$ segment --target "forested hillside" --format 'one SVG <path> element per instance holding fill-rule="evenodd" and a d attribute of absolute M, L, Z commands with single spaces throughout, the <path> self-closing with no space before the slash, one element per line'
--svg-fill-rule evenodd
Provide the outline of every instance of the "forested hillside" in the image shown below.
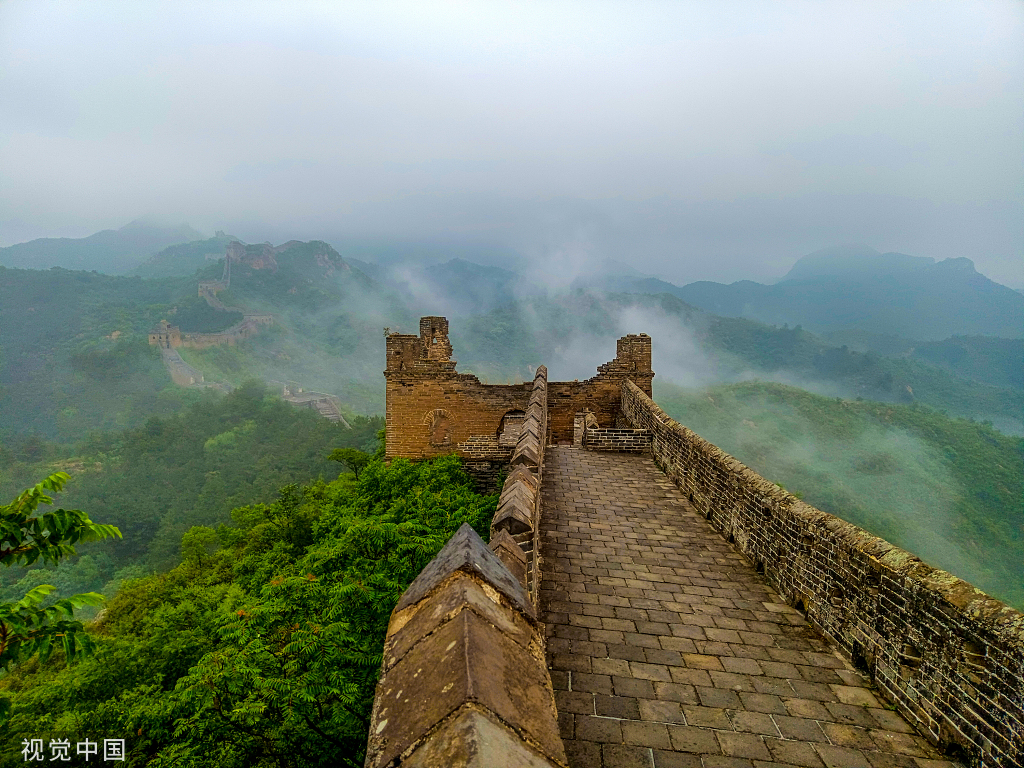
<path fill-rule="evenodd" d="M 327 459 L 331 450 L 345 446 L 373 452 L 384 419 L 352 417 L 350 430 L 322 418 L 313 411 L 295 408 L 272 395 L 254 381 L 225 396 L 210 392 L 175 417 L 151 417 L 142 427 L 117 433 L 98 433 L 76 447 L 40 445 L 38 457 L 26 457 L 0 447 L 0 498 L 13 497 L 18 490 L 59 468 L 73 476 L 58 503 L 88 511 L 91 517 L 120 527 L 124 538 L 94 546 L 79 560 L 66 561 L 57 569 L 39 567 L 24 573 L 12 568 L 0 571 L 0 585 L 11 598 L 42 582 L 62 585 L 63 594 L 95 590 L 113 593 L 106 585 L 127 575 L 164 570 L 177 563 L 182 534 L 196 524 L 214 526 L 228 522 L 231 508 L 270 499 L 279 487 L 336 475 L 340 465 Z"/>
<path fill-rule="evenodd" d="M 224 258 L 225 245 L 239 239 L 219 231 L 215 237 L 211 238 L 179 243 L 165 248 L 134 268 L 131 274 L 147 278 L 178 277 L 190 276 L 214 263 L 219 262 Z"/>
<path fill-rule="evenodd" d="M 718 315 L 749 318 L 777 325 L 800 324 L 818 332 L 851 329 L 935 342 L 953 335 L 983 335 L 1010 338 L 1024 338 L 1024 297 L 1009 288 L 994 282 L 976 271 L 973 262 L 965 257 L 941 261 L 895 253 L 880 254 L 867 246 L 831 248 L 803 257 L 783 279 L 771 286 L 744 280 L 730 285 L 701 281 L 670 290 L 681 299 Z"/>
<path fill-rule="evenodd" d="M 686 390 L 655 380 L 655 400 L 674 418 L 769 479 L 802 496 L 805 501 L 878 535 L 1017 607 L 1024 608 L 1024 529 L 1024 440 L 1003 435 L 987 425 L 948 417 L 927 407 L 862 402 L 821 397 L 793 387 L 756 382 Z"/>
<path fill-rule="evenodd" d="M 52 739 L 125 738 L 128 765 L 246 768 L 253 766 L 362 766 L 372 700 L 388 618 L 401 593 L 464 521 L 486 538 L 497 497 L 477 495 L 454 457 L 419 463 L 373 461 L 359 473 L 300 487 L 293 484 L 218 519 L 188 530 L 181 539 L 180 562 L 169 572 L 126 581 L 93 629 L 97 653 L 72 667 L 65 667 L 60 650 L 47 663 L 29 662 L 0 680 L 0 695 L 9 701 L 10 713 L 1 730 L 0 766 L 22 765 L 21 739 Z"/>
<path fill-rule="evenodd" d="M 0 265 L 28 269 L 47 269 L 54 267 L 76 270 L 95 270 L 108 274 L 122 274 L 127 273 L 160 250 L 172 244 L 194 241 L 203 236 L 186 224 L 174 226 L 164 226 L 143 220 L 136 220 L 116 230 L 104 230 L 84 238 L 41 238 L 0 248 Z"/>
<path fill-rule="evenodd" d="M 156 350 L 149 347 L 145 335 L 157 321 L 168 314 L 177 299 L 195 291 L 194 285 L 173 281 L 154 281 L 56 269 L 42 271 L 0 268 L 0 442 L 34 434 L 48 440 L 75 442 L 93 430 L 121 429 L 141 423 L 150 416 L 175 414 L 192 395 L 172 386 Z"/>

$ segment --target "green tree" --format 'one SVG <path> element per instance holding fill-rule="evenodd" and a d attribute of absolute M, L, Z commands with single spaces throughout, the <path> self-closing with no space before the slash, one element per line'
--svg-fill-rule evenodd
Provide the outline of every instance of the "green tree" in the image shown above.
<path fill-rule="evenodd" d="M 342 463 L 355 474 L 356 480 L 361 472 L 371 460 L 371 456 L 364 452 L 354 448 L 339 448 L 333 450 L 328 457 L 330 460 Z"/>
<path fill-rule="evenodd" d="M 58 563 L 61 559 L 75 554 L 74 544 L 121 535 L 117 527 L 94 523 L 80 510 L 58 509 L 40 514 L 39 505 L 54 503 L 48 492 L 59 492 L 70 476 L 58 471 L 32 488 L 25 490 L 11 503 L 0 507 L 0 562 L 4 565 L 30 565 L 38 561 Z M 0 603 L 0 669 L 6 670 L 38 653 L 43 662 L 49 657 L 56 641 L 61 644 L 68 664 L 92 649 L 93 645 L 80 622 L 73 619 L 74 610 L 87 605 L 98 605 L 103 599 L 99 593 L 83 593 L 59 600 L 49 607 L 39 607 L 44 599 L 56 589 L 51 584 L 39 584 L 16 603 Z M 10 710 L 8 700 L 0 700 L 0 716 Z"/>

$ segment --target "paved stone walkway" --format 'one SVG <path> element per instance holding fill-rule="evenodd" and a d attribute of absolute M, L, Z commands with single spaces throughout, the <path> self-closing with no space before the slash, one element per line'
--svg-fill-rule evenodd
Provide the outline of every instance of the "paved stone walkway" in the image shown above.
<path fill-rule="evenodd" d="M 869 683 L 765 583 L 743 556 L 690 507 L 684 497 L 648 457 L 557 447 L 546 450 L 543 484 L 541 611 L 548 633 L 548 658 L 565 746 L 571 768 L 824 768 L 954 768 L 927 741 L 872 693 Z"/>

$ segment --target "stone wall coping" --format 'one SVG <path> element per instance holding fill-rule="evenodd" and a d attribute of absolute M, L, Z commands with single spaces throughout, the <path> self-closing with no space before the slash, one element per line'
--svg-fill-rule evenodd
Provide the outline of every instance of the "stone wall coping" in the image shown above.
<path fill-rule="evenodd" d="M 395 608 L 395 614 L 421 601 L 442 585 L 449 576 L 457 571 L 472 573 L 503 595 L 522 613 L 535 619 L 536 611 L 532 602 L 521 584 L 512 575 L 497 556 L 493 553 L 468 523 L 464 523 L 410 585 Z"/>
<path fill-rule="evenodd" d="M 492 531 L 507 531 L 514 536 L 533 531 L 533 515 L 536 497 L 536 491 L 518 483 L 513 483 L 514 487 L 523 489 L 521 493 L 516 493 L 507 489 L 503 492 L 491 526 Z"/>

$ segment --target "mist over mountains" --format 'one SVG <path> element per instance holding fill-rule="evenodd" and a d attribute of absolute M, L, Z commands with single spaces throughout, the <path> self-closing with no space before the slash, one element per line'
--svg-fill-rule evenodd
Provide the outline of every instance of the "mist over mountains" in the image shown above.
<path fill-rule="evenodd" d="M 880 253 L 867 246 L 845 246 L 817 251 L 798 260 L 791 270 L 773 286 L 744 280 L 727 285 L 702 280 L 680 287 L 655 279 L 606 279 L 592 282 L 606 289 L 643 293 L 666 292 L 716 315 L 751 319 L 775 325 L 799 325 L 816 332 L 852 330 L 933 342 L 955 335 L 983 335 L 1010 338 L 1024 338 L 1024 298 L 1018 292 L 994 282 L 977 272 L 971 259 L 963 258 L 941 260 L 896 253 Z"/>
<path fill-rule="evenodd" d="M 47 269 L 55 266 L 67 269 L 96 271 L 108 274 L 125 274 L 148 258 L 170 245 L 201 240 L 203 235 L 186 224 L 167 226 L 145 219 L 138 219 L 116 230 L 104 230 L 84 238 L 41 238 L 0 248 L 0 265 L 14 268 L 33 269 Z"/>
<path fill-rule="evenodd" d="M 448 315 L 460 368 L 493 381 L 525 380 L 540 359 L 560 378 L 585 378 L 610 357 L 617 336 L 642 331 L 655 336 L 658 379 L 692 387 L 759 379 L 795 385 L 819 394 L 900 403 L 922 403 L 965 417 L 989 420 L 1010 433 L 1023 432 L 1024 345 L 1020 321 L 1024 297 L 979 275 L 965 258 L 936 263 L 929 258 L 879 253 L 864 246 L 834 248 L 806 256 L 776 285 L 696 283 L 681 287 L 653 278 L 618 260 L 594 260 L 581 275 L 551 278 L 552 267 L 515 254 L 426 243 L 357 241 L 339 243 L 291 241 L 244 246 L 252 258 L 236 264 L 225 303 L 251 312 L 271 312 L 278 318 L 272 330 L 238 347 L 181 352 L 209 380 L 237 387 L 251 376 L 267 381 L 300 381 L 308 388 L 339 394 L 354 413 L 373 414 L 382 408 L 379 329 L 414 330 L 419 315 Z M 197 281 L 220 279 L 225 249 L 239 238 L 219 231 L 216 236 L 167 246 L 130 266 L 133 279 L 83 273 L 10 270 L 0 276 L 0 408 L 15 431 L 26 428 L 69 439 L 81 429 L 111 426 L 110 399 L 119 397 L 136 419 L 153 407 L 161 376 L 145 345 L 144 332 L 163 318 L 187 331 L 216 332 L 241 316 L 212 309 L 196 293 Z M 124 241 L 143 230 L 151 240 L 187 234 L 189 227 L 161 230 L 136 224 L 71 243 L 77 248 L 114 233 Z M 117 395 L 101 372 L 121 369 L 134 388 Z M 167 392 L 164 401 L 178 403 L 182 394 Z"/>

